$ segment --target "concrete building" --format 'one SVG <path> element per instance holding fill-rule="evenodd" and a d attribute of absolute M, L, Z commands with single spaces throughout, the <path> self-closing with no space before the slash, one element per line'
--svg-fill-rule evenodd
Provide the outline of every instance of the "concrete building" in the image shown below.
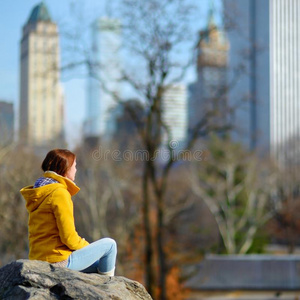
<path fill-rule="evenodd" d="M 300 2 L 296 0 L 224 0 L 224 10 L 230 44 L 230 76 L 232 80 L 235 76 L 236 83 L 230 91 L 229 96 L 231 103 L 236 105 L 234 120 L 237 130 L 235 139 L 242 142 L 250 149 L 256 149 L 264 153 L 271 153 L 282 165 L 293 164 L 292 161 L 299 160 L 300 128 L 300 121 L 298 117 L 300 113 L 300 106 L 299 102 L 300 94 L 299 84 L 300 80 L 300 58 L 297 51 L 300 45 L 300 22 L 298 17 L 300 10 Z M 292 141 L 296 146 L 291 150 L 287 145 Z"/>
<path fill-rule="evenodd" d="M 229 45 L 225 33 L 221 28 L 217 26 L 214 17 L 215 12 L 213 7 L 211 7 L 208 13 L 207 26 L 199 32 L 199 37 L 197 45 L 197 81 L 190 86 L 189 107 L 189 134 L 195 129 L 197 125 L 208 112 L 215 111 L 217 112 L 216 117 L 211 119 L 211 122 L 220 125 L 224 124 L 226 121 L 227 93 L 227 73 L 228 53 Z"/>
<path fill-rule="evenodd" d="M 23 31 L 20 49 L 20 110 L 19 135 L 21 142 L 31 146 L 61 145 L 63 143 L 64 129 L 64 104 L 63 93 L 60 81 L 59 41 L 57 25 L 52 21 L 47 8 L 43 1 L 34 7 L 27 22 L 23 27 Z"/>
<path fill-rule="evenodd" d="M 162 136 L 163 145 L 173 141 L 175 142 L 174 146 L 178 145 L 182 145 L 186 141 L 188 124 L 187 119 L 187 90 L 185 84 L 175 84 L 166 87 L 163 94 L 162 101 L 162 119 L 168 130 L 163 129 Z"/>
<path fill-rule="evenodd" d="M 115 128 L 111 128 L 113 124 L 110 120 L 110 114 L 112 110 L 116 105 L 121 89 L 120 85 L 121 73 L 120 48 L 121 46 L 121 25 L 119 20 L 104 17 L 96 20 L 92 25 L 92 48 L 93 64 L 90 70 L 90 76 L 88 80 L 87 93 L 87 112 L 84 129 L 84 133 L 85 137 L 100 137 L 110 136 L 113 132 Z"/>
<path fill-rule="evenodd" d="M 6 145 L 12 143 L 14 139 L 14 111 L 13 104 L 8 102 L 2 101 L 0 101 L 0 145 Z"/>

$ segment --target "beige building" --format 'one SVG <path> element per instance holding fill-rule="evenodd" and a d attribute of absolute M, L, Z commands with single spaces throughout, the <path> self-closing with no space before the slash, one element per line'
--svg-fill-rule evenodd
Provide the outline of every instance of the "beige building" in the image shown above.
<path fill-rule="evenodd" d="M 27 22 L 23 27 L 23 33 L 21 42 L 20 61 L 20 115 L 19 130 L 21 142 L 31 146 L 46 146 L 50 144 L 53 146 L 61 145 L 63 141 L 64 123 L 64 103 L 62 87 L 59 80 L 60 76 L 59 46 L 59 42 L 57 25 L 52 22 L 46 6 L 42 1 L 33 9 Z"/>

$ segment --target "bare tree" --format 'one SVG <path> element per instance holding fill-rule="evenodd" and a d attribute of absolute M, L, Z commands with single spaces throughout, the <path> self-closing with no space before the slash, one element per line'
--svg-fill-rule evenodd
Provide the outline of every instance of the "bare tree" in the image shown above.
<path fill-rule="evenodd" d="M 146 264 L 146 286 L 151 295 L 154 295 L 155 273 L 153 269 L 154 251 L 157 253 L 158 261 L 157 265 L 159 270 L 157 274 L 158 278 L 159 299 L 166 299 L 166 276 L 168 268 L 164 245 L 166 230 L 166 195 L 170 171 L 176 161 L 182 159 L 181 155 L 177 156 L 170 144 L 167 146 L 170 156 L 161 166 L 156 159 L 156 155 L 162 143 L 162 133 L 166 134 L 170 142 L 171 138 L 171 130 L 170 125 L 164 122 L 162 108 L 163 95 L 167 87 L 183 78 L 186 70 L 192 61 L 192 48 L 190 52 L 190 59 L 185 60 L 179 59 L 178 52 L 182 51 L 187 52 L 186 43 L 187 39 L 194 40 L 188 35 L 192 32 L 189 26 L 193 8 L 190 1 L 161 1 L 153 0 L 145 2 L 129 0 L 124 0 L 122 4 L 122 13 L 124 25 L 124 32 L 127 49 L 135 57 L 139 67 L 139 71 L 126 70 L 123 77 L 124 81 L 130 84 L 146 105 L 146 116 L 144 126 L 138 128 L 142 142 L 149 155 L 149 159 L 144 162 L 144 168 L 142 178 L 143 208 L 143 215 L 146 244 L 145 252 Z M 210 110 L 203 116 L 195 126 L 187 143 L 187 149 L 191 149 L 199 136 L 204 136 L 212 131 L 227 130 L 225 125 L 220 126 L 210 121 L 218 115 L 217 110 Z M 150 200 L 152 191 L 154 196 L 156 221 L 157 227 L 153 230 L 149 216 L 152 206 Z M 137 122 L 138 118 L 133 110 L 132 117 Z M 154 243 L 151 236 L 155 236 Z"/>
<path fill-rule="evenodd" d="M 271 204 L 271 196 L 276 192 L 277 175 L 267 163 L 256 158 L 254 154 L 248 153 L 239 145 L 224 140 L 220 140 L 215 138 L 209 147 L 210 155 L 206 161 L 194 166 L 191 172 L 192 176 L 192 188 L 195 194 L 201 198 L 207 205 L 215 219 L 227 253 L 232 254 L 245 254 L 251 246 L 256 233 L 274 214 Z"/>

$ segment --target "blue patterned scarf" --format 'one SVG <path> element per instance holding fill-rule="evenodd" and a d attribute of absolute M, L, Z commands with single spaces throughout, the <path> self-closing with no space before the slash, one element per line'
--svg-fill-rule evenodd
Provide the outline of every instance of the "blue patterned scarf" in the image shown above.
<path fill-rule="evenodd" d="M 43 177 L 41 177 L 37 179 L 35 183 L 33 188 L 36 188 L 50 184 L 57 183 L 59 182 L 51 178 Z"/>

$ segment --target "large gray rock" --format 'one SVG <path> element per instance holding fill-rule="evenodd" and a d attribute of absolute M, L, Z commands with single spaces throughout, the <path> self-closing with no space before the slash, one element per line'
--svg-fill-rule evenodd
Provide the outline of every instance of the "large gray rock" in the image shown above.
<path fill-rule="evenodd" d="M 27 260 L 19 260 L 7 265 L 0 269 L 0 299 L 12 300 L 23 299 L 81 299 L 112 299 L 117 300 L 121 299 L 136 300 L 142 300 L 152 299 L 145 289 L 140 283 L 128 279 L 124 277 L 110 277 L 97 274 L 86 274 L 79 272 L 70 270 L 65 268 L 55 267 L 46 262 Z"/>

